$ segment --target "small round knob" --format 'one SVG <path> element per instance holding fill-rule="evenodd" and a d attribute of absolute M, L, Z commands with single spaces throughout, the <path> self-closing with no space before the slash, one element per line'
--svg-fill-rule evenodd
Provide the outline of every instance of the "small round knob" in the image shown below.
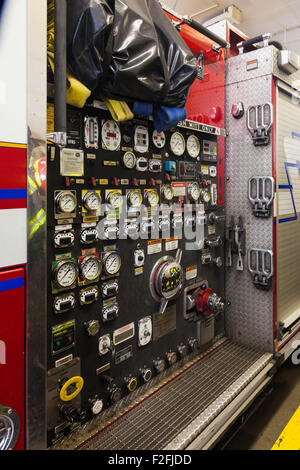
<path fill-rule="evenodd" d="M 165 368 L 165 363 L 163 359 L 159 359 L 159 358 L 155 360 L 154 359 L 153 364 L 155 369 L 157 373 L 161 373 Z"/>
<path fill-rule="evenodd" d="M 193 352 L 196 352 L 199 348 L 199 343 L 197 339 L 193 338 L 189 338 L 188 343 L 189 346 Z"/>
<path fill-rule="evenodd" d="M 87 322 L 84 325 L 89 336 L 94 336 L 99 333 L 100 328 L 100 324 L 98 320 L 91 320 Z"/>
<path fill-rule="evenodd" d="M 126 386 L 129 392 L 133 392 L 137 387 L 138 382 L 136 377 L 128 376 L 130 377 L 126 377 L 124 380 L 126 384 Z"/>
<path fill-rule="evenodd" d="M 146 383 L 150 381 L 152 377 L 152 373 L 151 369 L 145 366 L 144 368 L 140 369 L 140 374 L 144 382 Z"/>
<path fill-rule="evenodd" d="M 103 400 L 98 398 L 96 398 L 89 400 L 90 402 L 90 407 L 93 415 L 97 415 L 102 411 L 104 404 L 103 405 Z"/>
<path fill-rule="evenodd" d="M 186 345 L 182 344 L 177 347 L 177 350 L 181 358 L 186 357 L 184 356 L 188 356 L 187 355 L 189 351 L 188 352 L 188 347 Z"/>
<path fill-rule="evenodd" d="M 116 386 L 113 386 L 113 387 L 109 389 L 109 398 L 112 403 L 114 403 L 118 402 L 121 398 L 122 394 L 121 389 Z"/>
<path fill-rule="evenodd" d="M 176 363 L 177 361 L 177 356 L 176 352 L 170 351 L 166 353 L 166 359 L 169 365 L 172 365 Z"/>

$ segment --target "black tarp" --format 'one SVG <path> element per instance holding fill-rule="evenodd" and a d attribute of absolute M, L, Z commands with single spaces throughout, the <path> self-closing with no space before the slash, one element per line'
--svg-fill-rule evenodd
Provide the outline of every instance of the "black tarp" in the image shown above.
<path fill-rule="evenodd" d="M 95 96 L 105 96 L 121 100 L 150 102 L 155 104 L 172 107 L 184 107 L 189 89 L 196 76 L 196 59 L 156 0 L 68 0 L 68 64 L 73 74 L 93 92 Z"/>

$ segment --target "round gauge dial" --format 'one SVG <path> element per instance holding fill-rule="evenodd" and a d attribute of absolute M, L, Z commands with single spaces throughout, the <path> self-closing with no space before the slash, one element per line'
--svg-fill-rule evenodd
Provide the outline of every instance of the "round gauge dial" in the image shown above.
<path fill-rule="evenodd" d="M 93 286 L 93 287 L 82 290 L 81 289 L 80 296 L 80 301 L 81 305 L 87 305 L 92 303 L 96 301 L 98 298 L 99 293 L 98 288 L 97 286 Z"/>
<path fill-rule="evenodd" d="M 174 190 L 172 186 L 170 185 L 164 185 L 162 188 L 162 193 L 164 200 L 169 201 L 171 201 L 173 199 L 174 195 Z"/>
<path fill-rule="evenodd" d="M 170 142 L 170 147 L 172 152 L 177 156 L 181 156 L 184 154 L 185 150 L 185 140 L 182 134 L 178 132 L 174 132 L 171 137 Z"/>
<path fill-rule="evenodd" d="M 99 277 L 99 276 L 101 272 L 101 263 L 99 259 L 95 256 L 86 256 L 81 260 L 80 265 L 80 275 L 83 280 L 90 281 L 94 280 Z"/>
<path fill-rule="evenodd" d="M 122 205 L 123 202 L 121 193 L 117 191 L 112 191 L 108 194 L 107 198 L 107 202 L 111 205 L 114 210 L 119 209 Z"/>
<path fill-rule="evenodd" d="M 194 182 L 189 185 L 189 193 L 190 197 L 193 201 L 197 201 L 199 199 L 200 195 L 200 187 L 198 183 L 196 182 Z"/>
<path fill-rule="evenodd" d="M 159 196 L 157 192 L 158 191 L 153 190 L 149 190 L 151 191 L 148 191 L 146 197 L 148 204 L 152 207 L 158 205 L 159 201 Z"/>
<path fill-rule="evenodd" d="M 200 194 L 201 198 L 201 200 L 205 203 L 209 203 L 211 199 L 211 197 L 209 191 L 205 190 L 201 190 Z"/>
<path fill-rule="evenodd" d="M 196 136 L 192 135 L 190 135 L 187 140 L 187 151 L 190 157 L 195 158 L 196 158 L 199 156 L 200 150 L 200 144 L 199 140 Z"/>
<path fill-rule="evenodd" d="M 71 246 L 74 244 L 75 236 L 74 232 L 70 230 L 71 231 L 60 231 L 56 233 L 55 234 L 54 239 L 54 243 L 55 247 L 64 247 Z"/>
<path fill-rule="evenodd" d="M 118 125 L 115 121 L 111 120 L 110 120 L 103 122 L 102 131 L 102 145 L 104 149 L 111 151 L 115 151 L 119 149 L 121 141 L 121 134 L 120 129 Z"/>
<path fill-rule="evenodd" d="M 183 283 L 183 270 L 179 262 L 167 256 L 168 260 L 164 260 L 164 258 L 155 265 L 152 271 L 150 281 L 150 289 L 152 294 L 157 300 L 162 299 L 170 300 L 176 296 L 181 290 Z"/>
<path fill-rule="evenodd" d="M 88 244 L 96 242 L 98 239 L 98 234 L 96 228 L 87 228 L 81 231 L 80 238 L 81 243 L 86 244 Z"/>
<path fill-rule="evenodd" d="M 154 130 L 152 137 L 153 142 L 155 146 L 155 147 L 160 148 L 164 148 L 164 147 L 166 143 L 166 139 L 165 134 L 162 130 L 162 132 L 157 132 L 159 131 Z"/>
<path fill-rule="evenodd" d="M 54 301 L 54 306 L 55 312 L 59 313 L 67 311 L 73 309 L 75 305 L 75 298 L 73 294 L 71 294 L 64 296 L 56 297 Z"/>
<path fill-rule="evenodd" d="M 123 162 L 124 166 L 128 169 L 132 169 L 135 167 L 136 163 L 136 157 L 133 152 L 127 151 L 123 156 Z"/>
<path fill-rule="evenodd" d="M 134 208 L 139 208 L 141 205 L 143 200 L 142 195 L 140 190 L 133 190 L 128 193 L 128 201 L 130 206 Z"/>
<path fill-rule="evenodd" d="M 89 191 L 85 193 L 83 197 L 83 203 L 85 207 L 88 211 L 95 211 L 99 209 L 102 201 L 102 199 L 99 193 L 95 191 Z"/>
<path fill-rule="evenodd" d="M 75 283 L 77 276 L 77 268 L 74 262 L 70 261 L 61 261 L 57 263 L 57 264 L 54 268 L 54 279 L 57 285 L 62 288 L 66 288 L 71 286 Z"/>
<path fill-rule="evenodd" d="M 76 210 L 77 201 L 76 197 L 74 193 L 70 191 L 61 191 L 56 197 L 56 205 L 59 212 L 64 213 L 72 213 Z"/>
<path fill-rule="evenodd" d="M 120 255 L 116 252 L 110 252 L 105 255 L 103 259 L 103 264 L 106 274 L 110 275 L 114 275 L 118 273 L 120 269 L 121 265 L 121 260 Z"/>

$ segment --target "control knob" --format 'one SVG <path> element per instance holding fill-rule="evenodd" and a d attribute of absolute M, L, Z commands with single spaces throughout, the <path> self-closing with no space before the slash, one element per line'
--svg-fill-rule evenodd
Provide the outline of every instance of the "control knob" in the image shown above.
<path fill-rule="evenodd" d="M 188 346 L 184 344 L 180 344 L 179 346 L 178 344 L 177 350 L 180 357 L 182 358 L 188 355 L 189 351 Z"/>
<path fill-rule="evenodd" d="M 188 344 L 192 351 L 195 352 L 199 349 L 199 343 L 197 339 L 193 338 L 189 338 L 188 340 Z"/>
<path fill-rule="evenodd" d="M 130 377 L 125 377 L 124 380 L 127 388 L 129 392 L 133 392 L 137 387 L 138 381 L 137 383 L 137 378 L 132 376 L 128 376 Z"/>
<path fill-rule="evenodd" d="M 218 258 L 213 259 L 213 263 L 219 268 L 221 268 L 223 265 L 223 261 L 221 257 L 216 257 Z"/>
<path fill-rule="evenodd" d="M 145 366 L 143 366 L 145 367 L 139 370 L 140 374 L 144 382 L 146 383 L 150 381 L 152 377 L 152 373 L 151 369 Z"/>
<path fill-rule="evenodd" d="M 177 361 L 177 356 L 176 352 L 170 351 L 166 353 L 166 359 L 168 363 L 170 366 L 176 363 Z"/>
<path fill-rule="evenodd" d="M 104 404 L 103 405 L 103 400 L 101 399 L 96 396 L 96 397 L 92 398 L 94 399 L 89 399 L 90 408 L 93 415 L 97 415 L 102 411 Z"/>
<path fill-rule="evenodd" d="M 89 336 L 94 336 L 99 333 L 100 328 L 100 324 L 98 320 L 91 320 L 89 321 L 84 323 L 85 328 Z"/>
<path fill-rule="evenodd" d="M 223 242 L 220 236 L 215 237 L 217 238 L 212 238 L 205 241 L 206 246 L 210 248 L 213 248 L 221 246 Z"/>
<path fill-rule="evenodd" d="M 63 418 L 64 419 L 70 423 L 73 423 L 80 422 L 82 417 L 77 408 L 70 404 L 63 404 L 58 406 L 61 414 Z"/>
<path fill-rule="evenodd" d="M 225 215 L 217 215 L 214 213 L 210 213 L 209 216 L 209 222 L 215 224 L 213 223 L 218 223 L 224 221 L 225 219 Z"/>
<path fill-rule="evenodd" d="M 165 368 L 165 361 L 162 359 L 158 358 L 152 362 L 154 363 L 153 364 L 156 372 L 159 373 L 163 372 Z"/>

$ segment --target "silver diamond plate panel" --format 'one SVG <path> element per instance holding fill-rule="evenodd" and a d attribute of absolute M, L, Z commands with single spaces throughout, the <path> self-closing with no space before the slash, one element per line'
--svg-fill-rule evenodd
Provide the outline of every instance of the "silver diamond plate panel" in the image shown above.
<path fill-rule="evenodd" d="M 300 83 L 294 83 L 300 79 L 300 71 L 291 75 L 288 75 L 279 69 L 277 59 L 278 51 L 274 46 L 269 46 L 240 55 L 230 59 L 227 63 L 226 80 L 226 84 L 231 84 L 243 81 L 246 81 L 272 74 L 289 85 L 294 85 L 295 88 L 300 89 Z M 257 60 L 257 67 L 247 71 L 247 63 Z"/>
<path fill-rule="evenodd" d="M 94 430 L 94 436 L 87 437 L 86 429 L 82 428 L 77 433 L 82 443 L 76 447 L 82 450 L 145 450 L 182 448 L 199 433 L 201 424 L 201 429 L 210 423 L 264 367 L 273 357 L 269 354 L 263 354 L 254 349 L 233 343 L 229 340 L 225 340 L 207 354 L 197 358 L 175 377 L 151 392 L 147 399 L 142 400 L 129 410 L 101 430 Z M 60 446 L 61 449 L 69 448 L 71 440 L 75 443 L 73 435 L 67 446 L 67 442 Z"/>
<path fill-rule="evenodd" d="M 257 147 L 253 144 L 251 135 L 247 129 L 246 114 L 240 119 L 234 119 L 231 114 L 231 108 L 233 104 L 244 103 L 245 111 L 251 106 L 272 102 L 272 75 L 259 76 L 250 80 L 245 81 L 243 72 L 235 68 L 235 64 L 245 63 L 246 54 L 229 60 L 228 68 L 231 84 L 226 86 L 226 124 L 229 134 L 226 144 L 226 180 L 225 203 L 227 224 L 233 215 L 238 222 L 238 217 L 242 215 L 246 232 L 246 249 L 255 248 L 273 250 L 272 217 L 264 220 L 254 217 L 251 204 L 248 198 L 248 180 L 254 176 L 272 176 L 272 145 Z M 252 278 L 247 266 L 247 256 L 243 258 L 244 268 L 243 272 L 236 271 L 237 255 L 233 255 L 233 267 L 227 269 L 225 278 L 226 294 L 231 306 L 227 308 L 225 319 L 226 325 L 226 335 L 235 341 L 254 347 L 263 351 L 273 351 L 273 292 L 260 290 L 253 285 Z M 265 70 L 271 70 L 268 64 Z M 255 75 L 256 71 L 251 71 Z"/>

